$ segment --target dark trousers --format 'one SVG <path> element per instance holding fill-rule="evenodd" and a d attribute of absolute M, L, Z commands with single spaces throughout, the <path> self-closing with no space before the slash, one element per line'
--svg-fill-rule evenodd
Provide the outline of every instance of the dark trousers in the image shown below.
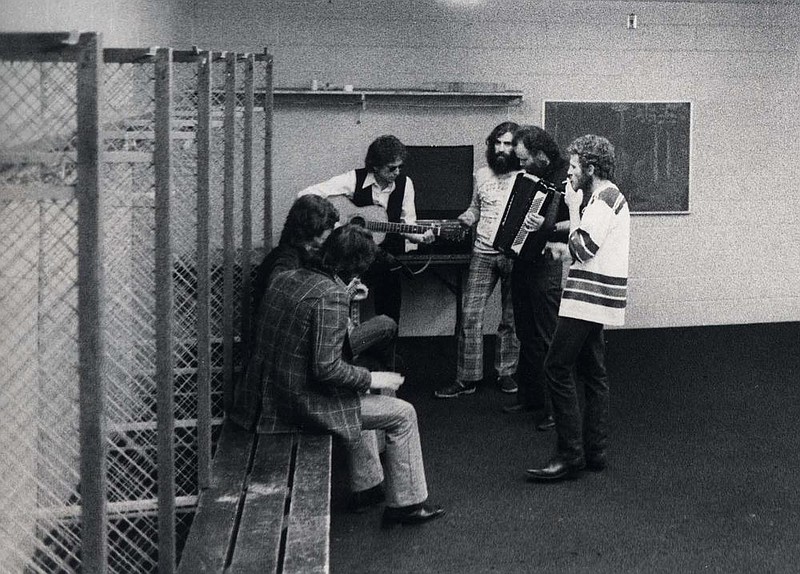
<path fill-rule="evenodd" d="M 355 364 L 377 371 L 395 371 L 395 352 L 398 328 L 394 320 L 384 315 L 377 315 L 352 328 L 349 334 L 348 340 Z"/>
<path fill-rule="evenodd" d="M 609 387 L 605 363 L 605 347 L 603 325 L 573 318 L 559 317 L 551 345 L 545 361 L 545 368 L 558 438 L 556 456 L 562 460 L 575 461 L 584 457 L 604 453 L 608 444 Z M 579 402 L 576 375 L 583 380 L 584 411 L 582 416 Z"/>
<path fill-rule="evenodd" d="M 512 298 L 514 310 L 516 335 L 520 343 L 520 353 L 517 371 L 518 393 L 518 402 L 526 407 L 541 411 L 547 416 L 551 410 L 543 366 L 556 326 L 562 289 L 562 262 L 551 260 L 533 263 L 517 259 L 514 263 L 512 274 Z"/>
<path fill-rule="evenodd" d="M 391 266 L 388 262 L 376 260 L 362 276 L 363 283 L 368 287 L 373 298 L 375 315 L 386 315 L 399 324 L 402 294 L 401 272 Z"/>

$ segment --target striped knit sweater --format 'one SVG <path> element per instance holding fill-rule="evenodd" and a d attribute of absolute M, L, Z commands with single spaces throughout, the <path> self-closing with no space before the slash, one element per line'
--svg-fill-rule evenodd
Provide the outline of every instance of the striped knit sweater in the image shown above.
<path fill-rule="evenodd" d="M 630 232 L 630 213 L 626 199 L 615 186 L 609 186 L 593 193 L 582 215 L 579 227 L 570 234 L 569 247 L 573 259 L 562 296 L 559 315 L 609 325 L 623 325 L 626 307 Z"/>

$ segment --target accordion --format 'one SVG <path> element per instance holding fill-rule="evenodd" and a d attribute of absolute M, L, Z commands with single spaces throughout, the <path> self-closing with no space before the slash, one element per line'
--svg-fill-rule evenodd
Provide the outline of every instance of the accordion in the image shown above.
<path fill-rule="evenodd" d="M 541 255 L 547 240 L 547 234 L 552 230 L 563 194 L 548 182 L 525 173 L 519 173 L 516 178 L 493 242 L 493 247 L 503 253 L 529 261 L 536 259 Z M 545 220 L 538 231 L 530 233 L 524 230 L 523 223 L 528 213 L 535 213 L 543 216 Z"/>

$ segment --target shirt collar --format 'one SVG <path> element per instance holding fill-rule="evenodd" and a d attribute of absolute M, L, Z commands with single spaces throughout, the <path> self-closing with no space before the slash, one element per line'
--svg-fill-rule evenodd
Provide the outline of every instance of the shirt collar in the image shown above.
<path fill-rule="evenodd" d="M 373 172 L 369 172 L 366 176 L 364 182 L 363 187 L 366 188 L 370 187 L 374 185 L 380 187 L 376 180 Z M 396 182 L 392 182 L 389 186 L 384 189 L 378 191 L 382 193 L 391 193 L 395 188 Z"/>

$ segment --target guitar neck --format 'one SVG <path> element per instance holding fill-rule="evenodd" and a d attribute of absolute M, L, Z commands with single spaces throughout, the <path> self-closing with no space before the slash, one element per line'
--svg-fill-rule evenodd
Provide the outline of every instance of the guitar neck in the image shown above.
<path fill-rule="evenodd" d="M 350 300 L 350 319 L 353 325 L 360 325 L 360 301 L 356 301 L 354 297 L 357 291 L 358 282 L 351 281 L 351 283 L 345 286 L 345 290 Z"/>
<path fill-rule="evenodd" d="M 435 235 L 439 235 L 439 229 L 434 226 L 427 226 L 394 222 L 366 221 L 365 224 L 366 228 L 370 230 L 385 233 L 403 233 L 420 234 L 424 233 L 429 229 L 433 231 Z"/>

